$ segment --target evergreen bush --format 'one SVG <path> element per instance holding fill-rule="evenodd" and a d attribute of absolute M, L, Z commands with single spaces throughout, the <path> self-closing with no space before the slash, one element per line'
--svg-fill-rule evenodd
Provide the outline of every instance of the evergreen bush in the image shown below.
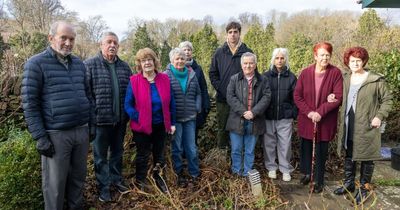
<path fill-rule="evenodd" d="M 43 209 L 43 200 L 41 190 L 41 178 L 40 157 L 35 148 L 35 141 L 33 141 L 28 131 L 23 131 L 16 128 L 9 132 L 8 140 L 0 143 L 0 209 L 4 210 L 19 209 Z"/>

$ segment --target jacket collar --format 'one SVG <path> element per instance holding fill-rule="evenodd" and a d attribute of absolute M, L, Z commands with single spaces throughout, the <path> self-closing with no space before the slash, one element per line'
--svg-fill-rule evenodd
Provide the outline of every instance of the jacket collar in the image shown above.
<path fill-rule="evenodd" d="M 50 55 L 58 60 L 57 56 L 57 52 L 52 48 L 50 47 L 52 46 L 48 46 L 46 49 L 46 50 Z M 68 59 L 68 63 L 71 63 L 72 62 L 72 58 L 71 53 L 70 55 L 66 55 L 68 56 L 64 57 Z"/>
<path fill-rule="evenodd" d="M 195 73 L 192 67 L 193 66 L 186 66 L 187 69 L 188 67 L 188 78 L 190 79 L 194 77 L 195 75 Z M 172 71 L 171 68 L 172 64 L 170 63 L 169 63 L 166 68 L 166 71 L 170 72 L 172 75 Z"/>
<path fill-rule="evenodd" d="M 366 81 L 363 83 L 365 84 L 378 81 L 378 80 L 383 79 L 384 79 L 384 76 L 382 75 L 369 70 L 370 69 L 366 69 L 364 70 L 368 72 L 368 75 Z M 351 71 L 348 69 L 346 69 L 343 74 L 343 77 L 348 79 L 349 81 L 351 76 Z"/>
<path fill-rule="evenodd" d="M 197 69 L 198 67 L 198 65 L 195 59 L 191 59 L 193 60 L 193 62 L 191 66 L 193 69 Z"/>
<path fill-rule="evenodd" d="M 256 68 L 255 73 L 255 74 L 253 78 L 254 84 L 257 84 L 257 81 L 260 81 L 262 76 L 261 75 L 257 70 Z M 238 74 L 238 79 L 241 80 L 245 79 L 243 72 L 244 71 L 240 71 Z"/>
<path fill-rule="evenodd" d="M 290 70 L 291 69 L 287 68 L 287 66 L 284 66 L 282 70 L 280 75 L 285 77 L 289 76 L 289 72 Z M 275 66 L 272 66 L 269 71 L 270 71 L 271 76 L 275 76 L 274 77 L 278 76 L 279 73 Z"/>
<path fill-rule="evenodd" d="M 104 63 L 108 63 L 108 62 L 103 56 L 101 51 L 99 51 L 97 55 L 98 58 Z M 118 64 L 116 63 L 120 62 L 120 60 L 117 54 L 115 60 L 114 64 Z"/>
<path fill-rule="evenodd" d="M 234 55 L 234 56 L 243 54 L 244 53 L 248 51 L 247 49 L 246 51 L 247 47 L 246 44 L 242 42 L 238 49 L 237 49 L 235 54 Z M 226 54 L 232 54 L 228 45 L 225 41 L 222 47 L 223 52 Z"/>

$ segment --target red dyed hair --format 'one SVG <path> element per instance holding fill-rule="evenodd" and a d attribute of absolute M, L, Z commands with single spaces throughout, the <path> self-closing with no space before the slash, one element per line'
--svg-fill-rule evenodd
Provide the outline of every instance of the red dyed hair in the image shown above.
<path fill-rule="evenodd" d="M 349 60 L 350 56 L 352 56 L 356 58 L 360 58 L 363 62 L 363 67 L 366 65 L 369 59 L 369 55 L 366 49 L 362 47 L 353 47 L 346 50 L 343 57 L 343 61 L 346 66 L 349 66 Z"/>
<path fill-rule="evenodd" d="M 322 42 L 315 44 L 313 49 L 314 55 L 316 55 L 318 50 L 318 49 L 322 48 L 329 52 L 329 54 L 332 54 L 333 48 L 331 44 L 327 42 Z"/>

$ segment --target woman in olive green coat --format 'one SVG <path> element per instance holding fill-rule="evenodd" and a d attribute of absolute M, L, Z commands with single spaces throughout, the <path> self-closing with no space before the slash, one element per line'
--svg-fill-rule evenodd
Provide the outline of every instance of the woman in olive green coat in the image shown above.
<path fill-rule="evenodd" d="M 385 119 L 388 115 L 392 105 L 392 96 L 382 75 L 375 73 L 364 68 L 368 61 L 369 57 L 367 50 L 361 47 L 354 47 L 346 50 L 344 54 L 344 64 L 349 67 L 350 71 L 343 74 L 343 101 L 340 116 L 340 124 L 338 136 L 338 154 L 343 149 L 345 152 L 345 177 L 343 185 L 334 191 L 335 194 L 340 195 L 349 192 L 354 192 L 355 188 L 354 180 L 356 172 L 356 161 L 361 161 L 360 178 L 360 187 L 355 196 L 355 200 L 357 205 L 364 202 L 368 196 L 370 189 L 369 184 L 370 184 L 374 168 L 374 160 L 380 159 L 381 137 L 380 127 Z M 335 101 L 336 100 L 332 98 L 327 100 Z"/>

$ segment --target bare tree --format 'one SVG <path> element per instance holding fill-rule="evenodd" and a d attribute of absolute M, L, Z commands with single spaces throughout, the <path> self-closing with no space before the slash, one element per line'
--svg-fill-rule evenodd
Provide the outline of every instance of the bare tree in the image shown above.
<path fill-rule="evenodd" d="M 61 4 L 62 3 L 58 0 L 33 0 L 34 4 L 32 5 L 32 9 L 34 13 L 32 22 L 34 29 L 43 32 L 47 31 L 49 23 L 55 18 L 53 17 L 60 15 L 64 9 Z"/>
<path fill-rule="evenodd" d="M 86 35 L 89 41 L 91 41 L 97 43 L 99 42 L 103 33 L 104 32 L 109 29 L 105 21 L 101 15 L 98 15 L 94 16 L 90 16 L 87 20 L 83 22 L 83 26 L 84 35 Z"/>
<path fill-rule="evenodd" d="M 31 29 L 42 32 L 46 32 L 50 23 L 58 16 L 60 16 L 64 10 L 59 0 L 9 0 L 7 5 L 8 11 L 18 24 L 21 30 L 26 30 L 31 28 Z"/>
<path fill-rule="evenodd" d="M 7 16 L 5 12 L 5 2 L 4 0 L 0 0 L 0 32 L 2 32 L 3 31 L 6 24 L 6 21 L 5 20 Z"/>
<path fill-rule="evenodd" d="M 211 15 L 207 15 L 203 17 L 203 24 L 206 25 L 204 24 L 213 25 L 214 21 L 212 16 Z"/>

